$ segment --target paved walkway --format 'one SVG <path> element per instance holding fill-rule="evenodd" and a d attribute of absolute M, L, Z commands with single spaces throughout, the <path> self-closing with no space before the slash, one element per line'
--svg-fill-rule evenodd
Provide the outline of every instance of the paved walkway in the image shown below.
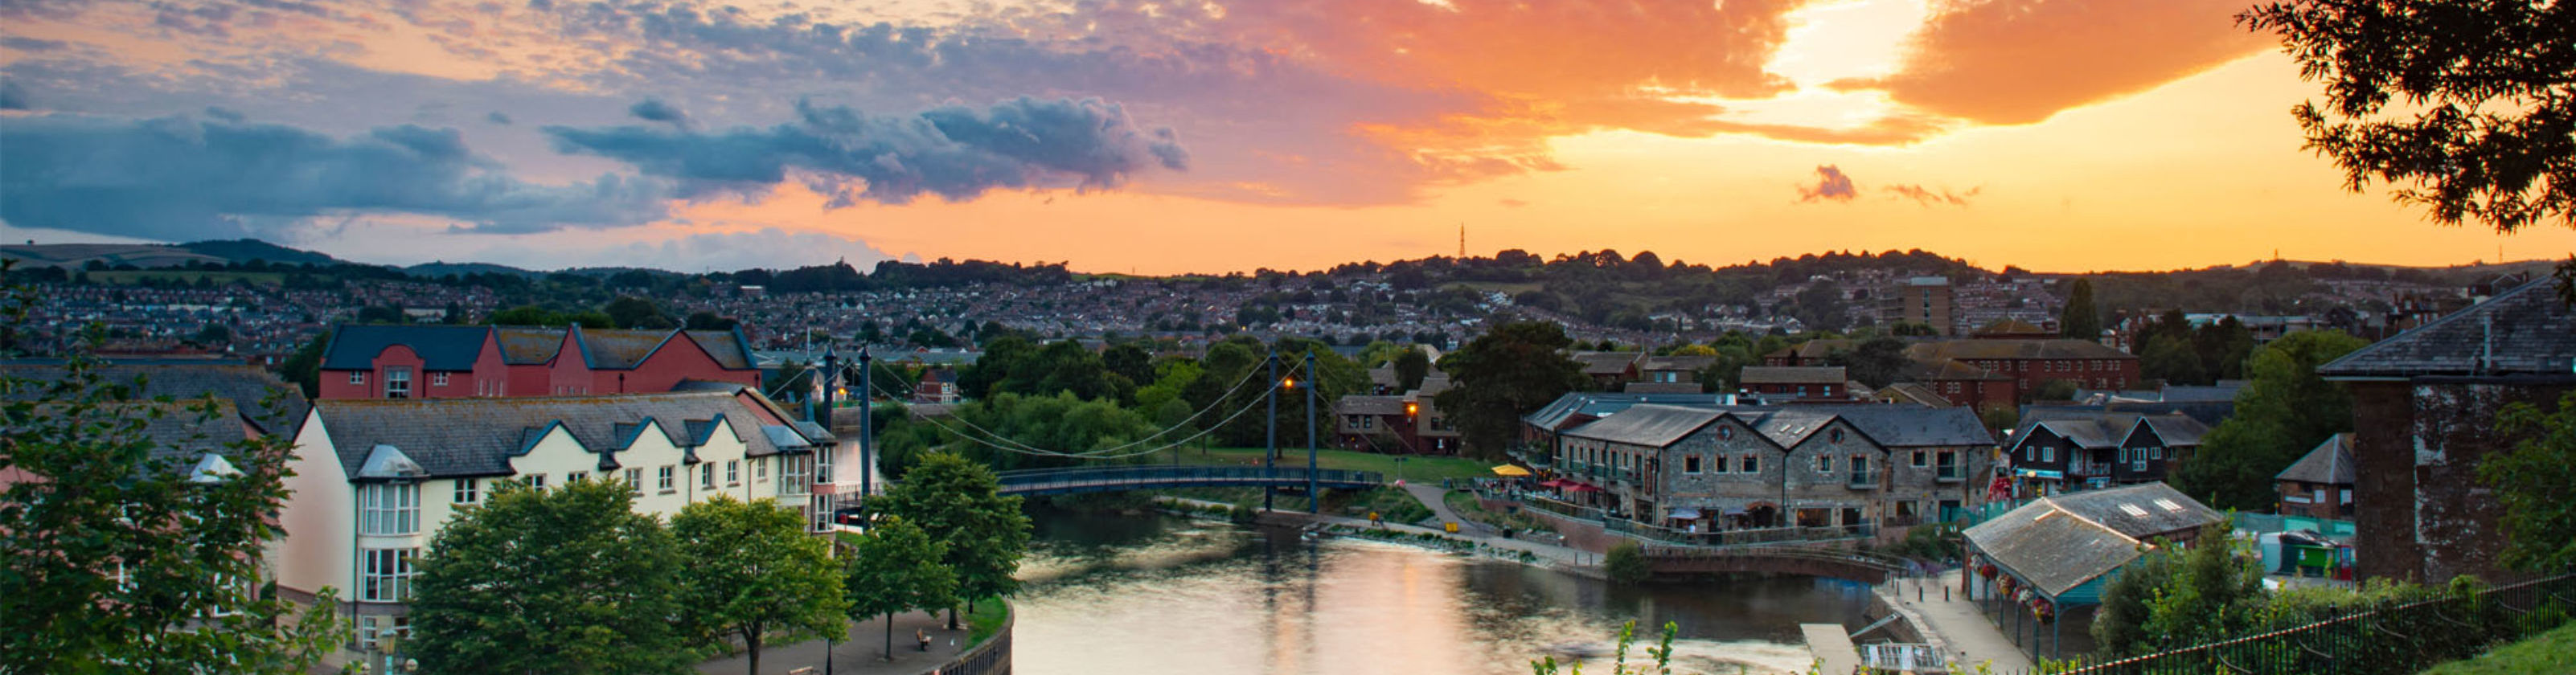
<path fill-rule="evenodd" d="M 1446 533 L 1437 528 L 1422 527 L 1391 522 L 1373 526 L 1366 519 L 1285 511 L 1272 511 L 1264 515 L 1270 523 L 1297 524 L 1316 522 L 1359 528 L 1374 528 L 1397 532 L 1432 534 L 1470 542 L 1495 550 L 1531 553 L 1551 566 L 1578 574 L 1597 576 L 1601 554 L 1520 538 L 1505 539 L 1499 536 L 1463 531 L 1457 534 Z"/>
<path fill-rule="evenodd" d="M 886 661 L 884 617 L 854 623 L 847 639 L 833 644 L 831 671 L 835 675 L 918 675 L 954 659 L 961 651 L 968 632 L 961 615 L 960 630 L 945 631 L 945 612 L 935 616 L 920 612 L 894 615 L 894 660 Z M 818 640 L 794 644 L 770 644 L 763 650 L 759 674 L 749 674 L 747 655 L 738 654 L 697 664 L 696 671 L 713 675 L 781 675 L 810 666 L 817 675 L 825 673 L 824 641 Z M 919 651 L 913 631 L 924 630 L 933 638 L 929 651 Z"/>
<path fill-rule="evenodd" d="M 1964 570 L 1951 570 L 1935 577 L 1902 579 L 1879 585 L 1875 591 L 1923 634 L 1927 642 L 1952 659 L 1957 672 L 1975 672 L 1976 663 L 1990 663 L 1991 673 L 2014 673 L 2031 671 L 2033 664 L 2014 643 L 1959 591 L 1959 576 Z M 1947 600 L 1941 594 L 1943 588 L 1951 589 Z"/>

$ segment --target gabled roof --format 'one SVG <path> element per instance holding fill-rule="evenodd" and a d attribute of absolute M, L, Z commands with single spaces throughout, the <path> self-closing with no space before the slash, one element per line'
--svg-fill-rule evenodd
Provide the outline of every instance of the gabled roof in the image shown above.
<path fill-rule="evenodd" d="M 165 396 L 182 401 L 212 397 L 226 403 L 265 434 L 291 435 L 310 406 L 300 389 L 286 383 L 262 368 L 239 363 L 162 360 L 135 361 L 111 360 L 96 369 L 102 384 L 128 386 L 140 380 L 144 385 L 127 400 L 146 401 Z M 68 377 L 68 370 L 59 359 L 29 359 L 0 364 L 0 375 L 49 383 Z M 34 400 L 41 391 L 0 391 L 0 400 Z"/>
<path fill-rule="evenodd" d="M 1981 551 L 2054 598 L 2134 560 L 2153 540 L 2222 521 L 2227 517 L 2161 483 L 2157 482 L 2044 497 L 1966 530 L 1964 535 Z"/>
<path fill-rule="evenodd" d="M 1836 419 L 1835 415 L 1808 407 L 1766 410 L 1740 410 L 1734 413 L 1735 417 L 1780 448 L 1791 448 L 1828 426 Z"/>
<path fill-rule="evenodd" d="M 1960 407 L 1938 407 L 1895 404 L 1866 404 L 1862 405 L 1834 406 L 1836 415 L 1866 436 L 1886 447 L 1944 446 L 1993 446 L 1996 440 L 1971 409 Z"/>
<path fill-rule="evenodd" d="M 546 434 L 559 427 L 589 452 L 604 454 L 603 465 L 614 465 L 613 453 L 629 447 L 649 424 L 677 445 L 695 447 L 718 429 L 715 420 L 725 420 L 754 457 L 778 452 L 755 415 L 737 395 L 718 392 L 556 397 L 359 400 L 329 400 L 316 406 L 316 416 L 328 431 L 345 470 L 356 476 L 375 445 L 396 447 L 431 476 L 503 475 L 510 473 L 509 458 L 523 454 Z"/>
<path fill-rule="evenodd" d="M 1334 406 L 1336 414 L 1363 415 L 1399 415 L 1403 413 L 1403 395 L 1373 395 L 1367 396 L 1353 395 L 1337 398 Z"/>
<path fill-rule="evenodd" d="M 575 344 L 580 350 L 586 366 L 595 370 L 628 370 L 633 368 L 656 350 L 676 332 L 641 330 L 585 329 L 574 327 Z"/>
<path fill-rule="evenodd" d="M 1728 400 L 1721 394 L 1696 393 L 1572 392 L 1563 395 L 1540 409 L 1522 418 L 1524 422 L 1545 429 L 1554 429 L 1577 415 L 1601 417 L 1641 404 L 1683 405 L 1714 407 Z"/>
<path fill-rule="evenodd" d="M 2007 380 L 2012 378 L 1996 373 L 1992 370 L 1967 364 L 1955 359 L 1942 358 L 1927 361 L 1910 359 L 1900 370 L 1900 378 L 1919 382 L 1957 380 Z"/>
<path fill-rule="evenodd" d="M 1668 355 L 1666 356 L 1648 356 L 1643 359 L 1639 369 L 1646 371 L 1697 371 L 1715 364 L 1717 357 L 1705 355 Z"/>
<path fill-rule="evenodd" d="M 1572 354 L 1571 358 L 1581 364 L 1582 372 L 1586 375 L 1612 375 L 1624 373 L 1633 365 L 1637 364 L 1645 354 L 1641 352 L 1618 352 L 1580 351 Z"/>
<path fill-rule="evenodd" d="M 1632 393 L 1694 394 L 1702 392 L 1703 388 L 1699 382 L 1644 382 L 1640 381 L 1623 383 L 1623 392 Z"/>
<path fill-rule="evenodd" d="M 323 370 L 367 370 L 372 368 L 374 359 L 387 348 L 398 345 L 405 346 L 422 358 L 424 371 L 471 371 L 493 329 L 483 326 L 342 324 L 334 328 L 319 368 Z"/>
<path fill-rule="evenodd" d="M 2275 480 L 2292 481 L 2333 485 L 2351 485 L 2357 483 L 2354 461 L 2349 448 L 2351 433 L 2339 433 L 2330 437 L 2289 467 L 2278 474 Z"/>
<path fill-rule="evenodd" d="M 1911 382 L 1897 382 L 1876 391 L 1876 399 L 1913 404 L 1931 407 L 1949 407 L 1955 405 L 1927 385 Z"/>
<path fill-rule="evenodd" d="M 720 367 L 730 370 L 748 370 L 754 368 L 754 362 L 746 342 L 737 331 L 700 331 L 685 331 L 681 333 L 692 340 L 712 358 Z"/>
<path fill-rule="evenodd" d="M 111 402 L 101 404 L 86 415 L 93 421 L 103 422 L 111 417 L 141 422 L 137 435 L 148 445 L 147 458 L 161 469 L 187 473 L 194 477 L 209 466 L 206 458 L 237 454 L 237 449 L 229 445 L 252 438 L 253 430 L 230 401 L 217 398 L 209 404 L 201 399 L 193 402 Z M 60 404 L 39 404 L 33 413 L 43 418 L 53 419 L 70 413 L 59 411 Z M 0 424 L 0 434 L 16 439 L 31 431 Z M 229 469 L 229 463 L 218 459 L 218 463 Z M 204 412 L 194 409 L 201 406 L 209 408 Z"/>
<path fill-rule="evenodd" d="M 2031 407 L 2027 408 L 2013 436 L 2015 440 L 2028 438 L 2035 429 L 2043 428 L 2086 449 L 2103 449 L 2120 447 L 2129 436 L 2142 427 L 2155 434 L 2163 447 L 2197 447 L 2209 429 L 2204 423 L 2178 412 L 2152 415 L 2087 408 Z"/>
<path fill-rule="evenodd" d="M 1624 411 L 1566 431 L 1566 436 L 1650 447 L 1668 446 L 1724 415 L 1721 410 L 1650 404 L 1632 406 Z"/>
<path fill-rule="evenodd" d="M 2559 300 L 2549 279 L 2539 279 L 2517 286 L 2482 302 L 2355 351 L 2319 367 L 2316 372 L 2329 379 L 2435 376 L 2539 375 L 2562 377 L 2576 376 L 2576 310 Z"/>
<path fill-rule="evenodd" d="M 1919 343 L 1909 346 L 1907 355 L 1919 361 L 1935 361 L 1943 359 L 1978 360 L 2032 359 L 2108 359 L 2135 360 L 2134 356 L 2094 341 L 2075 339 L 2028 339 L 1981 338 Z"/>
<path fill-rule="evenodd" d="M 564 341 L 565 333 L 564 329 L 521 327 L 499 327 L 494 330 L 505 363 L 516 365 L 542 364 L 551 361 L 558 353 Z"/>

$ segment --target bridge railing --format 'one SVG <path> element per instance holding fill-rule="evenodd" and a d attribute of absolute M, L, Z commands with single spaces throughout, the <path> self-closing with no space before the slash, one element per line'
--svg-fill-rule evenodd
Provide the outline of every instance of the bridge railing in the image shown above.
<path fill-rule="evenodd" d="M 1061 486 L 1083 486 L 1088 487 L 1129 485 L 1142 486 L 1184 483 L 1211 485 L 1221 484 L 1278 485 L 1302 484 L 1312 478 L 1315 482 L 1340 486 L 1383 483 L 1383 476 L 1376 472 L 1335 469 L 1309 469 L 1304 467 L 1180 466 L 1165 465 L 1005 471 L 998 474 L 1003 491 L 1010 492 Z"/>
<path fill-rule="evenodd" d="M 1848 549 L 1797 547 L 1742 547 L 1724 548 L 1650 545 L 1643 551 L 1649 559 L 1680 560 L 1709 560 L 1741 558 L 1790 559 L 1816 561 L 1857 566 L 1894 574 L 1910 570 L 1910 563 L 1903 558 L 1865 551 Z"/>

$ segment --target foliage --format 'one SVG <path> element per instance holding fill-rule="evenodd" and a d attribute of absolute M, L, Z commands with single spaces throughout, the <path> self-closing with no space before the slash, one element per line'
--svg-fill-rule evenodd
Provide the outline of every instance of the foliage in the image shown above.
<path fill-rule="evenodd" d="M 2110 582 L 2092 628 L 2096 641 L 2107 655 L 2121 656 L 2167 650 L 2222 640 L 2245 633 L 2262 624 L 2264 596 L 2258 560 L 2250 558 L 2229 537 L 2230 524 L 2223 521 L 2202 530 L 2188 550 L 2162 544 Z"/>
<path fill-rule="evenodd" d="M 1903 539 L 1886 549 L 1887 553 L 1919 560 L 1936 561 L 1956 561 L 1961 559 L 1958 528 L 1954 525 L 1935 523 L 1927 523 L 1910 528 Z"/>
<path fill-rule="evenodd" d="M 1521 417 L 1586 383 L 1579 365 L 1562 352 L 1572 343 L 1559 325 L 1543 322 L 1515 322 L 1498 326 L 1442 357 L 1439 368 L 1454 377 L 1453 387 L 1437 394 L 1434 402 L 1460 432 L 1466 449 L 1486 457 L 1499 456 L 1517 428 Z"/>
<path fill-rule="evenodd" d="M 1636 542 L 1624 540 L 1608 549 L 1603 559 L 1604 573 L 1615 583 L 1632 585 L 1644 582 L 1652 577 L 1652 568 L 1644 553 L 1642 546 Z"/>
<path fill-rule="evenodd" d="M 330 610 L 301 613 L 284 599 L 264 598 L 255 585 L 265 546 L 283 533 L 268 517 L 283 506 L 291 443 L 276 437 L 223 440 L 193 430 L 240 426 L 213 402 L 132 401 L 139 382 L 108 382 L 95 358 L 76 352 L 60 380 L 36 381 L 0 375 L 0 392 L 10 401 L 0 407 L 0 472 L 24 473 L 0 492 L 0 590 L 0 672 L 189 672 L 204 664 L 223 663 L 227 673 L 302 673 L 316 664 L 347 631 Z M 150 429 L 171 427 L 191 429 L 181 447 L 204 447 L 228 458 L 238 473 L 210 482 L 191 481 L 196 455 L 170 452 Z M 32 297 L 14 292 L 0 307 L 12 329 L 24 324 Z M 318 607 L 335 607 L 334 593 L 322 588 Z"/>
<path fill-rule="evenodd" d="M 2421 675 L 2547 675 L 2564 672 L 2568 664 L 2576 663 L 2576 624 L 2567 624 L 2546 632 L 2495 649 L 2471 659 L 2449 662 L 2425 671 Z"/>
<path fill-rule="evenodd" d="M 331 336 L 331 331 L 325 329 L 299 347 L 280 366 L 282 378 L 298 386 L 308 399 L 318 398 L 319 366 Z"/>
<path fill-rule="evenodd" d="M 2245 10 L 2236 20 L 2252 30 L 2279 32 L 2284 51 L 2300 63 L 2302 78 L 2325 83 L 2326 106 L 2306 101 L 2291 110 L 2306 136 L 2306 148 L 2333 159 L 2344 172 L 2346 188 L 2359 193 L 2375 180 L 2400 186 L 2394 196 L 2398 202 L 2427 206 L 2433 220 L 2450 225 L 2473 219 L 2506 234 L 2548 220 L 2576 227 L 2576 77 L 2576 52 L 2566 47 L 2576 8 L 2569 3 L 2531 0 L 2402 0 L 2396 1 L 2304 0 L 2271 3 Z"/>
<path fill-rule="evenodd" d="M 1678 632 L 1676 623 L 1668 622 L 1663 626 L 1662 633 L 1657 646 L 1648 648 L 1647 653 L 1655 662 L 1650 668 L 1642 666 L 1634 672 L 1628 669 L 1627 656 L 1634 643 L 1636 622 L 1632 620 L 1625 623 L 1620 630 L 1614 652 L 1611 675 L 1671 675 L 1670 662 L 1673 656 L 1672 643 Z M 1532 662 L 1533 675 L 1559 675 L 1560 667 L 1552 655 Z M 1580 662 L 1570 664 L 1562 671 L 1567 675 L 1582 675 Z"/>
<path fill-rule="evenodd" d="M 1187 437 L 1187 433 L 1174 433 L 1146 441 L 1158 428 L 1138 412 L 1105 400 L 1085 400 L 1068 393 L 1043 396 L 1025 396 L 1009 393 L 952 407 L 946 429 L 925 422 L 889 420 L 879 428 L 880 465 L 892 476 L 903 477 L 926 453 L 951 452 L 999 470 L 1071 466 L 1083 464 L 1081 460 L 1032 454 L 992 447 L 996 445 L 1033 447 L 1065 452 L 1088 452 L 1143 442 L 1135 451 Z M 959 438 L 949 430 L 970 434 L 981 442 Z"/>
<path fill-rule="evenodd" d="M 2171 384 L 2201 384 L 2207 379 L 2200 360 L 2187 340 L 2160 334 L 2150 340 L 2140 362 L 2142 375 L 2148 379 L 2161 381 Z"/>
<path fill-rule="evenodd" d="M 621 329 L 671 329 L 679 326 L 679 322 L 673 321 L 653 300 L 632 296 L 622 296 L 604 305 L 603 312 L 609 317 L 612 324 Z"/>
<path fill-rule="evenodd" d="M 1031 525 L 1018 497 L 998 495 L 998 479 L 991 469 L 950 453 L 933 453 L 926 456 L 880 498 L 879 512 L 900 517 L 935 535 L 945 548 L 941 561 L 957 575 L 957 592 L 967 599 L 1008 596 L 1019 587 L 1015 574 L 1030 537 Z"/>
<path fill-rule="evenodd" d="M 732 330 L 738 327 L 739 321 L 730 317 L 726 317 L 707 311 L 692 312 L 685 320 L 683 326 L 686 330 L 704 330 L 723 331 Z"/>
<path fill-rule="evenodd" d="M 1007 393 L 1029 396 L 1053 396 L 1060 393 L 1070 393 L 1080 398 L 1125 402 L 1132 399 L 1137 383 L 1109 369 L 1102 357 L 1075 341 L 1065 340 L 1040 346 L 1013 335 L 985 344 L 985 352 L 973 366 L 960 371 L 958 383 L 961 391 L 968 398 L 981 399 Z"/>
<path fill-rule="evenodd" d="M 2360 339 L 2332 331 L 2303 331 L 2290 334 L 2255 351 L 2249 365 L 2250 383 L 2236 395 L 2234 414 L 2204 437 L 2201 449 L 2187 457 L 2176 476 L 2177 487 L 2217 508 L 2267 512 L 2278 504 L 2274 476 L 2333 434 L 2351 430 L 2353 422 L 2351 396 L 2346 390 L 2315 375 L 2316 367 L 2364 346 Z"/>
<path fill-rule="evenodd" d="M 853 543 L 845 572 L 846 607 L 851 617 L 885 616 L 908 611 L 934 611 L 956 605 L 959 580 L 956 571 L 940 562 L 950 551 L 948 545 L 932 538 L 919 526 L 898 515 L 884 515 Z M 886 622 L 888 658 L 892 657 L 891 641 L 892 621 Z"/>
<path fill-rule="evenodd" d="M 2088 279 L 2078 278 L 2071 283 L 2060 320 L 2061 334 L 2069 339 L 2092 340 L 2099 338 L 2103 328 L 2101 313 L 2095 302 L 2093 283 Z"/>
<path fill-rule="evenodd" d="M 441 529 L 421 563 L 412 606 L 413 635 L 407 643 L 426 673 L 545 672 L 592 673 L 683 673 L 694 658 L 675 619 L 684 615 L 678 588 L 682 559 L 669 531 L 655 517 L 633 513 L 631 488 L 621 481 L 570 482 L 547 490 L 533 490 L 520 481 L 506 481 L 480 506 L 465 506 Z"/>
<path fill-rule="evenodd" d="M 2495 429 L 2502 438 L 2519 438 L 2510 450 L 2488 456 L 2479 467 L 2480 478 L 2494 488 L 2497 501 L 2505 508 L 2500 522 L 2509 538 L 2503 554 L 2505 564 L 2536 572 L 2576 572 L 2576 499 L 2571 499 L 2570 486 L 2576 486 L 2576 392 L 2562 396 L 2553 412 L 2520 401 L 2503 408 Z"/>
<path fill-rule="evenodd" d="M 1429 373 L 1432 365 L 1426 352 L 1418 347 L 1404 350 L 1392 361 L 1397 381 L 1396 387 L 1400 391 L 1412 391 L 1420 388 L 1422 382 Z"/>
<path fill-rule="evenodd" d="M 1851 350 L 1835 352 L 1826 359 L 1827 364 L 1843 366 L 1851 379 L 1873 388 L 1885 387 L 1896 380 L 1911 362 L 1905 354 L 1905 343 L 1893 337 L 1881 336 L 1862 341 Z"/>
<path fill-rule="evenodd" d="M 746 502 L 722 495 L 710 500 L 688 504 L 669 525 L 688 573 L 680 579 L 679 598 L 691 610 L 686 619 L 692 637 L 720 646 L 726 638 L 741 640 L 748 654 L 748 672 L 757 673 L 762 646 L 771 639 L 789 643 L 836 634 L 844 627 L 841 576 L 827 542 L 806 532 L 803 515 L 769 500 Z"/>

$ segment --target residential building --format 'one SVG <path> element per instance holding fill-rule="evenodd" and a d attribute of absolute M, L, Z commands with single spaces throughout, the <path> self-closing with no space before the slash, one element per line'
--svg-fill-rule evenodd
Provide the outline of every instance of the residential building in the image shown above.
<path fill-rule="evenodd" d="M 301 391 L 265 369 L 240 363 L 203 359 L 144 358 L 108 358 L 94 370 L 101 383 L 127 388 L 125 399 L 140 402 L 166 397 L 180 401 L 212 398 L 229 404 L 255 435 L 291 435 L 310 406 Z M 61 359 L 19 359 L 0 362 L 0 373 L 16 378 L 41 382 L 58 382 L 69 374 Z M 33 400 L 42 392 L 27 390 L 0 392 L 0 400 Z"/>
<path fill-rule="evenodd" d="M 1840 366 L 1749 366 L 1742 369 L 1739 379 L 1739 393 L 1755 395 L 1766 400 L 1827 401 L 1852 399 L 1845 368 Z"/>
<path fill-rule="evenodd" d="M 684 380 L 705 380 L 757 386 L 761 376 L 741 331 L 669 331 L 469 326 L 348 324 L 335 327 L 320 366 L 320 399 L 390 399 L 650 393 L 669 391 Z"/>
<path fill-rule="evenodd" d="M 2014 409 L 2018 404 L 2019 384 L 2016 379 L 1998 374 L 1991 370 L 1946 359 L 1933 362 L 1910 361 L 1899 374 L 1899 381 L 1919 385 L 1921 389 L 1939 397 L 1949 405 L 1963 406 L 1980 411 Z"/>
<path fill-rule="evenodd" d="M 1949 360 L 1984 369 L 2016 380 L 2017 391 L 2037 391 L 2043 383 L 2053 380 L 2070 382 L 2075 388 L 2106 389 L 2131 389 L 2140 381 L 2138 357 L 2091 341 L 2071 339 L 2019 339 L 1987 338 L 1918 343 L 1908 347 L 1906 356 L 1918 362 L 1933 363 Z"/>
<path fill-rule="evenodd" d="M 1342 396 L 1333 402 L 1335 445 L 1350 450 L 1383 453 L 1419 454 L 1456 454 L 1460 448 L 1460 434 L 1436 405 L 1435 396 L 1452 385 L 1447 375 L 1435 372 L 1424 378 L 1421 387 L 1399 394 Z"/>
<path fill-rule="evenodd" d="M 2029 494 L 2050 494 L 2160 481 L 2197 449 L 2209 428 L 2191 417 L 2179 414 L 2151 415 L 2093 410 L 2067 410 L 2031 407 L 2003 446 L 2013 475 Z"/>
<path fill-rule="evenodd" d="M 932 368 L 923 372 L 922 376 L 915 386 L 912 399 L 916 402 L 940 404 L 957 403 L 960 399 L 960 391 L 957 384 L 957 372 L 948 368 Z"/>
<path fill-rule="evenodd" d="M 1638 381 L 1645 356 L 1645 352 L 1615 351 L 1576 351 L 1569 356 L 1580 365 L 1582 373 L 1599 387 L 1605 390 L 1617 390 L 1622 383 Z"/>
<path fill-rule="evenodd" d="M 2353 492 L 2356 476 L 2350 445 L 2352 433 L 2340 433 L 2332 436 L 2275 477 L 2280 497 L 2279 514 L 2332 520 L 2350 520 L 2353 515 Z"/>
<path fill-rule="evenodd" d="M 2354 397 L 2355 430 L 2349 440 L 2355 474 L 2356 574 L 2363 578 L 2391 578 L 2438 584 L 2465 573 L 2496 583 L 2524 576 L 2501 566 L 2497 557 L 2507 536 L 2497 525 L 2501 507 L 2477 474 L 2485 456 L 2511 448 L 2520 438 L 2495 434 L 2495 420 L 2503 406 L 2521 402 L 2549 408 L 2576 386 L 2576 311 L 2561 300 L 2547 278 L 2504 289 L 2485 300 L 2319 366 L 2319 376 L 2344 384 Z"/>
<path fill-rule="evenodd" d="M 1638 383 L 1669 385 L 1698 383 L 1698 372 L 1715 364 L 1716 356 L 1667 355 L 1663 356 L 1646 356 L 1641 359 L 1638 366 L 1639 376 Z"/>
<path fill-rule="evenodd" d="M 511 480 L 539 488 L 589 480 L 622 480 L 634 491 L 636 511 L 668 518 L 687 504 L 723 495 L 745 500 L 773 500 L 803 513 L 817 532 L 826 529 L 844 486 L 855 486 L 855 464 L 819 425 L 789 419 L 778 406 L 746 387 L 732 391 L 529 398 L 327 399 L 316 404 L 295 435 L 288 498 L 279 518 L 287 536 L 273 545 L 270 558 L 282 595 L 309 603 L 324 586 L 343 590 L 343 614 L 354 617 L 356 628 L 348 647 L 364 650 L 409 630 L 407 600 L 422 552 L 460 508 L 480 503 Z"/>
<path fill-rule="evenodd" d="M 1886 287 L 1878 297 L 1878 317 L 1882 324 L 1910 323 L 1930 326 L 1940 336 L 1951 336 L 1957 333 L 1953 311 L 1953 293 L 1949 278 L 1936 276 L 1918 276 L 1909 278 Z"/>
<path fill-rule="evenodd" d="M 1521 460 L 1543 467 L 1553 460 L 1562 432 L 1617 413 L 1636 405 L 1653 404 L 1701 407 L 1732 406 L 1739 400 L 1735 395 L 1692 392 L 1570 392 L 1522 418 L 1522 431 L 1514 455 Z"/>
<path fill-rule="evenodd" d="M 1556 474 L 1599 490 L 1581 490 L 1589 504 L 1645 524 L 1693 533 L 1783 526 L 1864 528 L 1875 525 L 1901 526 L 1951 517 L 1975 498 L 1974 484 L 1985 474 L 1994 439 L 1968 410 L 1877 404 L 1708 407 L 1639 404 L 1563 432 L 1551 466 Z"/>

